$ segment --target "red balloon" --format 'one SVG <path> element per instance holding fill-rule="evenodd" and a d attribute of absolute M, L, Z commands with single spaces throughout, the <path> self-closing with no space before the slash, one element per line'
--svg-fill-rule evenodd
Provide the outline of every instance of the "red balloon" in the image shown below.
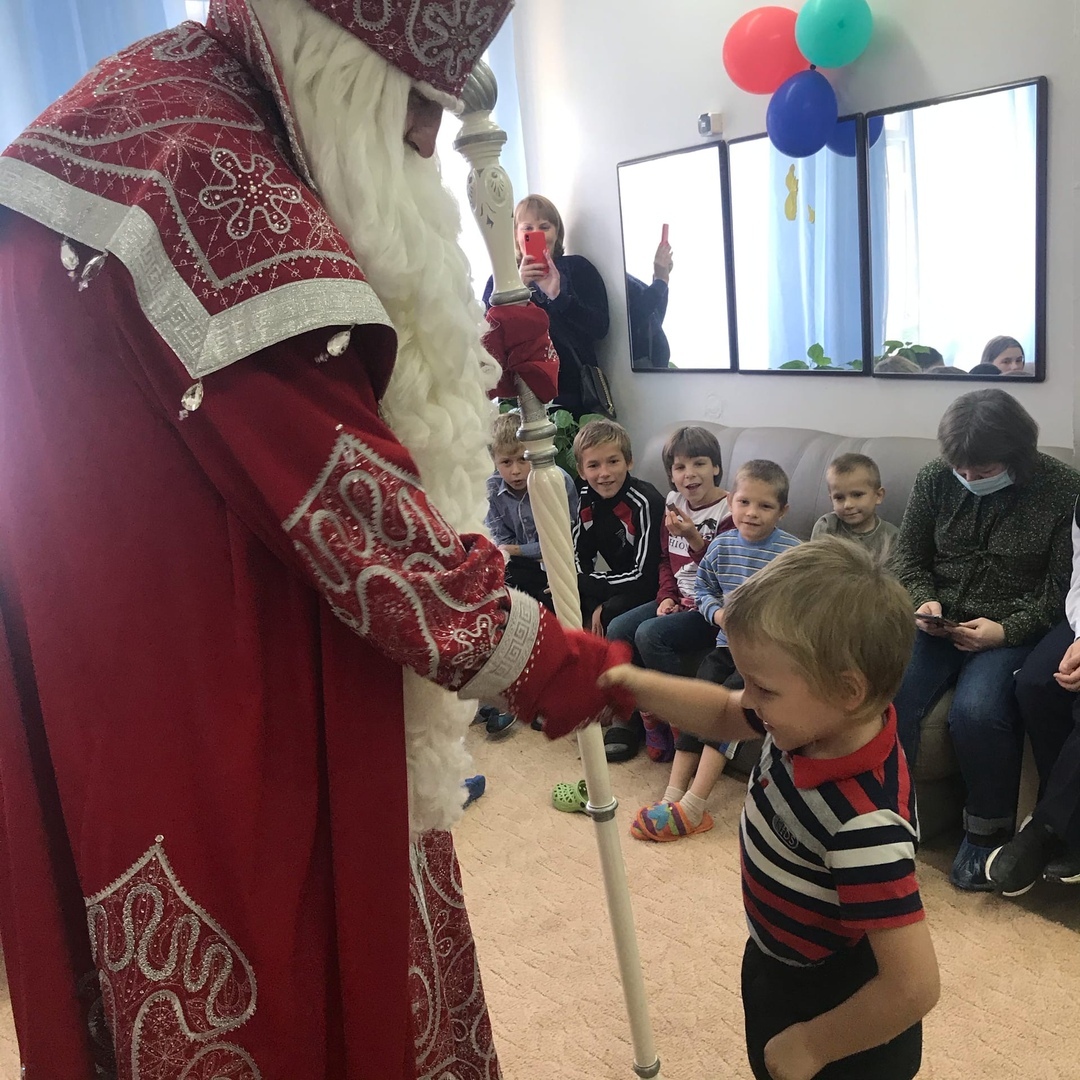
<path fill-rule="evenodd" d="M 728 75 L 739 88 L 750 93 L 771 94 L 792 75 L 809 68 L 809 62 L 798 49 L 795 36 L 797 13 L 787 7 L 767 6 L 752 10 L 738 19 L 728 32 L 723 45 L 723 62 Z"/>

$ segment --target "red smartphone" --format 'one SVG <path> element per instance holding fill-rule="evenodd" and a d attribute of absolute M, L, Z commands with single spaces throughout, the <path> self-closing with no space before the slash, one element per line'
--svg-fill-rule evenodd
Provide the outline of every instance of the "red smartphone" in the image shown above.
<path fill-rule="evenodd" d="M 669 241 L 669 226 L 666 222 L 662 226 L 662 232 L 661 243 L 666 245 Z"/>
<path fill-rule="evenodd" d="M 547 263 L 547 253 L 546 236 L 541 230 L 533 230 L 523 234 L 523 250 L 524 254 Z"/>

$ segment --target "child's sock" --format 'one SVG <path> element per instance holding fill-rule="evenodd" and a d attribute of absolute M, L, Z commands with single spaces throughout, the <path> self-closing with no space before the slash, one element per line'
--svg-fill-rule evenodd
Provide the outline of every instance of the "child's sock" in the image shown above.
<path fill-rule="evenodd" d="M 706 801 L 688 791 L 678 801 L 686 819 L 694 826 L 701 824 L 706 807 Z"/>
<path fill-rule="evenodd" d="M 677 802 L 681 800 L 685 794 L 684 790 L 670 784 L 666 789 L 662 797 L 662 801 L 667 802 Z"/>

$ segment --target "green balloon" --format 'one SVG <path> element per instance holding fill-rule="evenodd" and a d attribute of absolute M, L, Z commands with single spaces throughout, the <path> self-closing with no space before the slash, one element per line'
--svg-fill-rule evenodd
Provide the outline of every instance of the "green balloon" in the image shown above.
<path fill-rule="evenodd" d="M 826 68 L 842 67 L 852 62 L 864 51 L 872 36 L 873 16 L 867 0 L 807 0 L 798 15 L 795 28 L 796 42 L 802 54 L 814 65 Z"/>

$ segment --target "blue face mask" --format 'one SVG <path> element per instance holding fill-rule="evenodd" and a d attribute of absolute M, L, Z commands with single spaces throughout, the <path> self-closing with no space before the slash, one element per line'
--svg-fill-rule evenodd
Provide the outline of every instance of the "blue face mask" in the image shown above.
<path fill-rule="evenodd" d="M 1011 486 L 1014 482 L 1010 472 L 1006 469 L 996 475 L 972 481 L 967 480 L 954 469 L 953 473 L 957 480 L 970 492 L 974 495 L 980 497 L 992 494 Z"/>

